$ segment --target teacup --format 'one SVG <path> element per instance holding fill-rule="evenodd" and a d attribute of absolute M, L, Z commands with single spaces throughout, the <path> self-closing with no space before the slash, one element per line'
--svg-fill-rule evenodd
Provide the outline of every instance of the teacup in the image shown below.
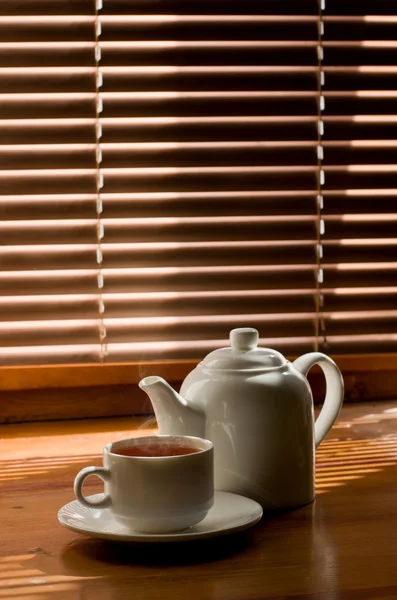
<path fill-rule="evenodd" d="M 196 437 L 184 436 L 158 435 L 160 436 L 137 437 L 110 443 L 103 450 L 103 467 L 90 466 L 82 469 L 75 478 L 74 487 L 75 494 L 80 503 L 91 508 L 111 510 L 116 519 L 128 524 L 132 530 L 148 533 L 169 533 L 187 528 L 203 520 L 214 503 L 213 442 Z M 82 490 L 85 479 L 91 475 L 96 475 L 104 481 L 105 495 L 100 501 L 94 502 L 84 496 Z"/>

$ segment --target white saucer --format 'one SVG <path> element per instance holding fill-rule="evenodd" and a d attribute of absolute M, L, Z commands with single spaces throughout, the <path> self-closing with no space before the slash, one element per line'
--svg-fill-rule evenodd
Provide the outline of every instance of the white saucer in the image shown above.
<path fill-rule="evenodd" d="M 164 534 L 149 534 L 137 532 L 130 529 L 116 520 L 109 509 L 97 509 L 84 507 L 76 500 L 67 504 L 58 511 L 58 520 L 63 526 L 75 532 L 97 538 L 117 541 L 134 542 L 155 542 L 188 541 L 205 538 L 210 538 L 232 533 L 246 529 L 257 523 L 261 518 L 263 513 L 262 508 L 257 502 L 242 496 L 226 492 L 216 491 L 214 504 L 204 520 L 194 526 L 179 532 Z M 103 494 L 97 494 L 89 497 L 92 501 L 97 501 L 102 498 Z"/>

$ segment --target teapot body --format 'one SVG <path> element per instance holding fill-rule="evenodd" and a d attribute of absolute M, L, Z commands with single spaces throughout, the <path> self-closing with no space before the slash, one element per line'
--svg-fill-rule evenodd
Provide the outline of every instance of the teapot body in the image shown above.
<path fill-rule="evenodd" d="M 282 367 L 265 372 L 231 371 L 196 369 L 189 374 L 182 385 L 181 393 L 190 407 L 204 415 L 205 419 L 204 437 L 212 441 L 215 449 L 215 488 L 247 496 L 259 502 L 265 510 L 281 510 L 306 504 L 314 500 L 314 422 L 312 394 L 307 379 L 287 360 Z"/>
<path fill-rule="evenodd" d="M 314 499 L 314 451 L 332 427 L 342 406 L 344 390 L 342 374 L 333 360 L 321 352 L 311 352 L 301 356 L 291 363 L 278 351 L 258 346 L 258 331 L 252 328 L 240 328 L 230 331 L 230 347 L 218 349 L 208 354 L 186 378 L 179 394 L 161 377 L 147 377 L 138 384 L 151 398 L 161 434 L 193 435 L 210 439 L 214 445 L 215 473 L 215 489 L 236 493 L 257 500 L 267 511 L 282 510 L 307 504 Z M 314 423 L 312 392 L 305 375 L 315 365 L 319 365 L 326 379 L 326 395 L 320 415 Z"/>

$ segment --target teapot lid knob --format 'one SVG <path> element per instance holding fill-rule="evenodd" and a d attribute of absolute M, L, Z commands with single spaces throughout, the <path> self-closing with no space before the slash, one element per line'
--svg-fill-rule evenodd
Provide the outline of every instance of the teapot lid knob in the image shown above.
<path fill-rule="evenodd" d="M 235 328 L 230 333 L 230 341 L 232 349 L 237 352 L 246 352 L 252 350 L 256 348 L 258 343 L 259 335 L 257 330 L 253 328 Z"/>

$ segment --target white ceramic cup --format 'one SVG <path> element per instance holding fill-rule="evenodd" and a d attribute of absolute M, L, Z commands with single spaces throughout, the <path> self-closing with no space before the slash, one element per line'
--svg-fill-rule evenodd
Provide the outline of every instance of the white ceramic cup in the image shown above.
<path fill-rule="evenodd" d="M 169 533 L 187 528 L 203 520 L 214 503 L 213 446 L 211 441 L 191 436 L 158 435 L 160 436 L 137 437 L 110 443 L 103 450 L 103 467 L 90 466 L 82 469 L 75 478 L 74 489 L 77 499 L 86 507 L 111 510 L 116 519 L 128 524 L 132 530 L 149 533 Z M 167 444 L 189 447 L 201 450 L 189 454 L 166 456 L 127 456 L 116 453 L 125 449 L 146 444 L 163 447 Z M 96 475 L 104 481 L 105 497 L 98 502 L 93 502 L 84 496 L 82 488 L 85 480 L 89 475 Z"/>

